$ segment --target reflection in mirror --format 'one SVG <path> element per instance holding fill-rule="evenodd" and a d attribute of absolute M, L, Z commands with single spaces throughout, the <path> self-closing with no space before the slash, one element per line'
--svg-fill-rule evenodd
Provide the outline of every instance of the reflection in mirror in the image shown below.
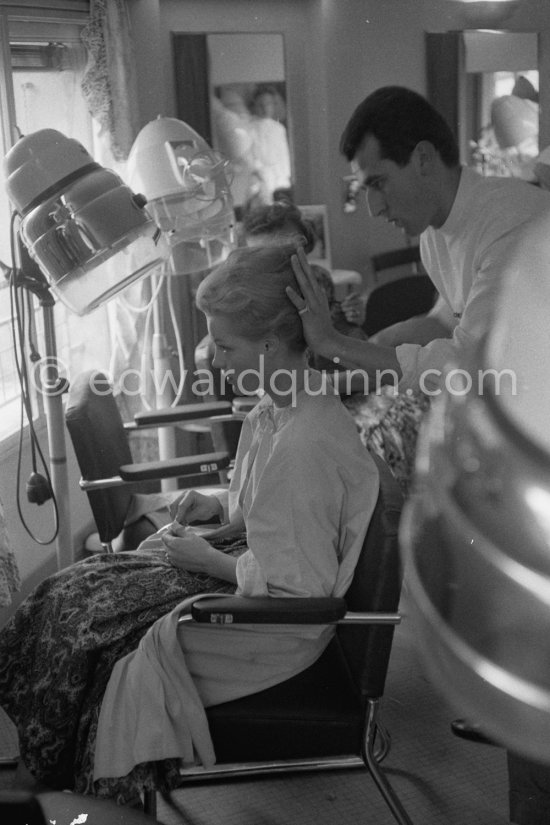
<path fill-rule="evenodd" d="M 211 33 L 202 35 L 173 35 L 175 61 L 178 116 L 202 134 L 212 146 L 231 162 L 233 178 L 231 188 L 237 211 L 268 203 L 291 194 L 292 181 L 287 99 L 284 65 L 284 43 L 282 34 L 234 34 Z M 202 73 L 201 83 L 193 83 L 189 72 Z"/>
<path fill-rule="evenodd" d="M 473 76 L 473 123 L 476 130 L 471 138 L 472 162 L 483 174 L 522 177 L 529 180 L 533 180 L 535 159 L 538 154 L 539 107 L 538 96 L 539 78 L 536 34 L 487 31 L 465 31 L 464 35 L 466 72 Z"/>
<path fill-rule="evenodd" d="M 519 176 L 533 181 L 535 161 L 538 151 L 538 35 L 534 33 L 476 30 L 426 34 L 428 97 L 445 118 L 457 136 L 462 162 L 476 167 L 483 175 Z"/>

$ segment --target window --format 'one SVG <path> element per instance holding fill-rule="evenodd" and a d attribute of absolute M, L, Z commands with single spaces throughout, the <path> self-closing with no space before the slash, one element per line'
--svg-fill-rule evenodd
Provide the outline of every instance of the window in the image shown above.
<path fill-rule="evenodd" d="M 87 22 L 87 3 L 75 2 L 65 4 L 72 10 L 63 18 L 59 11 L 49 12 L 46 7 L 52 4 L 36 2 L 46 8 L 40 12 L 25 12 L 25 19 L 0 4 L 0 31 L 3 43 L 9 43 L 9 54 L 3 48 L 0 70 L 0 103 L 2 107 L 2 158 L 17 137 L 45 128 L 52 128 L 80 141 L 93 156 L 95 141 L 93 126 L 80 86 L 86 64 L 86 51 L 80 40 L 81 27 Z M 54 308 L 57 348 L 61 372 L 108 364 L 111 339 L 107 311 L 102 307 L 86 318 L 76 317 L 58 301 Z M 7 281 L 0 273 L 0 440 L 18 430 L 20 422 L 20 392 L 16 372 L 11 327 L 10 297 Z M 11 207 L 3 185 L 0 189 L 0 260 L 11 267 L 10 234 Z M 42 356 L 42 318 L 37 299 L 33 299 L 37 349 Z M 93 340 L 94 353 L 88 351 L 87 340 Z"/>

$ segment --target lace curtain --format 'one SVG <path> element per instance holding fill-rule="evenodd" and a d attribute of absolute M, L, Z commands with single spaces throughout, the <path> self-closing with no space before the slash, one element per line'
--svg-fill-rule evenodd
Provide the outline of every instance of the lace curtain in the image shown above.
<path fill-rule="evenodd" d="M 135 59 L 126 4 L 126 0 L 90 0 L 90 21 L 80 36 L 88 51 L 88 61 L 81 85 L 82 92 L 96 126 L 94 130 L 94 158 L 105 167 L 113 170 L 125 181 L 127 176 L 126 160 L 139 130 L 139 109 L 137 89 L 135 81 Z M 129 395 L 120 385 L 120 375 L 133 370 L 137 373 L 143 372 L 144 364 L 151 361 L 148 331 L 147 308 L 151 298 L 151 284 L 148 278 L 135 284 L 107 305 L 112 331 L 112 352 L 108 371 L 113 381 L 114 391 L 124 419 L 130 418 L 143 406 L 143 397 L 134 392 Z M 153 402 L 154 396 L 148 386 L 145 393 Z"/>
<path fill-rule="evenodd" d="M 5 607 L 11 605 L 11 595 L 20 589 L 20 577 L 13 550 L 7 531 L 5 522 L 3 505 L 0 499 L 0 607 Z"/>
<path fill-rule="evenodd" d="M 108 139 L 113 157 L 119 162 L 126 159 L 138 131 L 137 115 L 138 111 L 137 91 L 134 79 L 134 57 L 129 22 L 125 0 L 91 0 L 90 11 L 90 21 L 83 31 L 82 39 L 88 50 L 88 63 L 82 82 L 82 91 L 92 116 L 100 125 L 102 135 Z"/>

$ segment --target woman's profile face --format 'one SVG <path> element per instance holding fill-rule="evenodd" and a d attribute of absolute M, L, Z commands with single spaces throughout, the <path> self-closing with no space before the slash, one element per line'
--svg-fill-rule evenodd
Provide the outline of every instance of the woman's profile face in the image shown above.
<path fill-rule="evenodd" d="M 263 386 L 264 368 L 263 361 L 266 352 L 264 340 L 252 341 L 238 334 L 236 323 L 228 316 L 218 315 L 207 316 L 208 330 L 215 347 L 215 351 L 212 366 L 221 369 L 227 382 L 232 385 L 242 394 L 255 394 Z"/>

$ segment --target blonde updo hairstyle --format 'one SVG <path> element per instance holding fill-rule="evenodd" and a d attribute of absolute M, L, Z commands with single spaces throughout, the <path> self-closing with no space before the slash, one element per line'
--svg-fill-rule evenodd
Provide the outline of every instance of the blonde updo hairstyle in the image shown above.
<path fill-rule="evenodd" d="M 246 242 L 256 237 L 270 239 L 269 243 L 295 242 L 303 245 L 306 254 L 310 254 L 318 240 L 313 222 L 305 218 L 297 206 L 284 202 L 276 202 L 272 204 L 259 206 L 245 213 L 242 223 L 243 234 Z"/>
<path fill-rule="evenodd" d="M 199 286 L 196 297 L 197 307 L 208 316 L 222 315 L 229 319 L 236 329 L 234 333 L 254 342 L 272 334 L 277 335 L 288 347 L 291 352 L 301 353 L 307 350 L 300 316 L 286 293 L 286 287 L 290 286 L 299 293 L 299 288 L 291 264 L 291 256 L 297 252 L 294 245 L 276 247 L 238 248 L 231 252 L 227 259 L 204 279 Z"/>

